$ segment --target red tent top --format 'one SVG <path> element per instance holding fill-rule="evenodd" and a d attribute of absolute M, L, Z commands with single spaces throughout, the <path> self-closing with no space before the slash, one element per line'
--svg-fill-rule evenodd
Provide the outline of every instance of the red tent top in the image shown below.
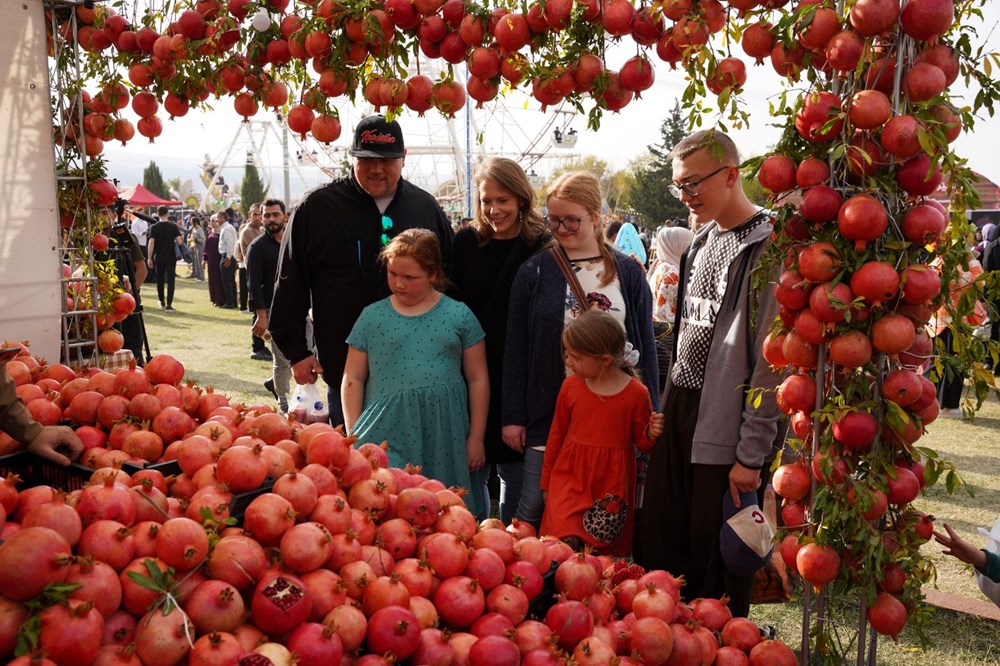
<path fill-rule="evenodd" d="M 181 206 L 182 202 L 163 199 L 159 197 L 151 192 L 141 184 L 138 184 L 133 187 L 121 192 L 119 196 L 129 202 L 129 204 L 136 206 Z"/>

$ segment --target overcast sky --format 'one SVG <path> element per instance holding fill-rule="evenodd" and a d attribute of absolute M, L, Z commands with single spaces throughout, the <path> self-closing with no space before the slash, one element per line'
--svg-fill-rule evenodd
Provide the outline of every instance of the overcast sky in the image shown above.
<path fill-rule="evenodd" d="M 674 71 L 654 57 L 656 64 L 656 84 L 618 114 L 605 114 L 598 132 L 587 130 L 585 117 L 540 112 L 539 105 L 519 91 L 474 113 L 468 125 L 475 154 L 477 137 L 481 137 L 485 153 L 519 154 L 532 147 L 545 155 L 533 169 L 544 178 L 561 159 L 594 154 L 619 169 L 644 152 L 647 146 L 659 140 L 659 126 L 685 87 L 683 70 Z M 213 162 L 222 163 L 225 152 L 232 151 L 223 171 L 227 184 L 240 182 L 250 134 L 232 109 L 232 99 L 212 100 L 214 112 L 194 112 L 169 122 L 161 109 L 164 131 L 152 146 L 139 134 L 124 148 L 119 144 L 105 144 L 110 173 L 124 188 L 142 180 L 142 170 L 153 159 L 167 178 L 193 179 L 196 193 L 205 190 L 198 178 L 206 153 Z M 422 120 L 409 111 L 400 119 L 410 152 L 407 161 L 407 177 L 426 186 L 449 177 L 454 159 L 447 154 L 456 139 L 462 154 L 466 144 L 467 116 L 460 112 L 451 130 L 433 110 Z M 751 118 L 751 130 L 732 133 L 745 157 L 767 152 L 782 133 L 768 113 L 768 101 L 779 93 L 783 84 L 767 61 L 763 66 L 750 67 L 743 95 Z M 1000 181 L 1000 118 L 981 118 L 973 132 L 966 132 L 953 144 L 956 153 L 969 159 L 969 166 L 995 181 Z M 308 139 L 303 145 L 291 138 L 289 144 L 292 166 L 290 170 L 291 199 L 295 200 L 305 191 L 329 179 L 308 159 L 297 161 L 295 154 L 304 148 L 306 153 L 316 152 L 315 160 L 324 165 L 332 165 L 337 156 Z M 282 152 L 277 133 L 269 131 L 259 159 L 272 180 L 272 194 L 282 197 Z M 988 43 L 990 51 L 1000 51 L 1000 3 L 990 2 L 983 10 L 986 21 L 978 27 L 979 39 Z M 342 149 L 349 145 L 353 124 L 372 109 L 366 102 L 350 109 L 346 104 L 340 109 L 345 131 L 333 147 Z M 550 127 L 568 125 L 578 132 L 579 138 L 574 150 L 554 147 Z M 617 67 L 635 51 L 620 48 L 609 53 L 608 66 Z M 971 103 L 973 95 L 954 87 L 951 92 L 956 105 Z M 260 112 L 253 120 L 272 121 L 275 114 Z M 732 53 L 750 61 L 737 45 Z M 254 132 L 261 136 L 267 131 L 258 124 Z"/>

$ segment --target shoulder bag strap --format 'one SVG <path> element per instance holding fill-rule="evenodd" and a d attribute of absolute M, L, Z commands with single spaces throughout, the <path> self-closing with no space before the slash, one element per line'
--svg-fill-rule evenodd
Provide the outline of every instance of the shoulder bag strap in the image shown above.
<path fill-rule="evenodd" d="M 571 289 L 574 296 L 580 305 L 581 311 L 589 309 L 589 303 L 586 295 L 575 273 L 563 248 L 557 244 L 557 245 L 551 248 L 551 252 Z"/>

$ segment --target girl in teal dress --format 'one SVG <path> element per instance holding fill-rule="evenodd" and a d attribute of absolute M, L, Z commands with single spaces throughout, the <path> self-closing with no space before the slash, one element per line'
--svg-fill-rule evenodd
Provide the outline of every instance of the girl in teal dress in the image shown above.
<path fill-rule="evenodd" d="M 483 330 L 472 312 L 464 305 L 440 292 L 446 285 L 437 237 L 425 229 L 409 229 L 396 236 L 383 250 L 380 258 L 386 262 L 390 296 L 365 308 L 347 339 L 349 347 L 341 390 L 346 429 L 362 443 L 388 441 L 390 465 L 400 467 L 408 464 L 421 465 L 423 475 L 442 481 L 445 485 L 473 489 L 472 475 L 484 465 L 484 435 L 489 399 L 489 390 Z M 479 493 L 469 493 L 467 500 L 474 515 L 483 516 L 487 508 L 475 505 Z"/>

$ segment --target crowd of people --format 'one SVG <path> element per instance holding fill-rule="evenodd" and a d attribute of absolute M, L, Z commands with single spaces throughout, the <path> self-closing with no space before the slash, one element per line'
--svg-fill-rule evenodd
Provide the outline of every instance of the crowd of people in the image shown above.
<path fill-rule="evenodd" d="M 299 386 L 326 380 L 330 420 L 362 441 L 388 441 L 391 465 L 419 464 L 426 475 L 469 490 L 467 503 L 480 519 L 490 514 L 490 474 L 499 477 L 498 516 L 528 522 L 580 549 L 634 558 L 640 565 L 684 575 L 687 598 L 729 596 L 734 615 L 748 614 L 753 575 L 733 565 L 719 540 L 725 508 L 762 500 L 770 464 L 785 439 L 773 390 L 782 378 L 762 356 L 762 341 L 778 309 L 771 289 L 754 290 L 751 277 L 771 235 L 771 217 L 743 192 L 737 147 L 719 130 L 696 131 L 673 148 L 671 193 L 689 209 L 689 219 L 664 224 L 649 242 L 648 260 L 623 253 L 614 244 L 620 228 L 608 228 L 599 179 L 587 172 L 571 171 L 553 180 L 539 201 L 526 173 L 514 160 L 494 156 L 481 162 L 474 176 L 474 211 L 455 231 L 434 197 L 401 177 L 407 153 L 399 124 L 375 114 L 360 122 L 353 137 L 351 173 L 308 193 L 293 211 L 277 198 L 253 204 L 238 232 L 226 210 L 180 228 L 162 214 L 155 226 L 134 228 L 164 311 L 172 311 L 174 268 L 184 246 L 191 252 L 193 279 L 206 279 L 214 306 L 251 313 L 252 358 L 272 361 L 272 374 L 265 384 L 286 412 L 292 377 Z M 952 548 L 968 561 L 975 555 L 950 533 Z"/>
<path fill-rule="evenodd" d="M 352 145 L 353 169 L 349 175 L 310 192 L 293 211 L 279 241 L 273 295 L 254 333 L 268 332 L 298 385 L 326 380 L 331 421 L 364 441 L 388 440 L 391 464 L 420 464 L 427 475 L 469 489 L 468 504 L 481 518 L 489 514 L 489 474 L 498 475 L 500 519 L 527 521 L 579 548 L 634 557 L 638 563 L 686 575 L 688 596 L 731 596 L 735 612 L 747 614 L 752 576 L 730 574 L 719 546 L 724 494 L 735 506 L 763 491 L 769 463 L 784 437 L 772 392 L 748 404 L 747 390 L 774 388 L 779 379 L 761 355 L 762 338 L 776 309 L 771 292 L 754 294 L 749 277 L 770 233 L 770 217 L 751 203 L 741 188 L 738 152 L 727 135 L 717 131 L 693 133 L 674 150 L 674 193 L 690 210 L 690 226 L 670 224 L 656 234 L 649 263 L 619 251 L 607 227 L 599 179 L 587 172 L 567 172 L 550 184 L 539 202 L 524 170 L 513 160 L 492 156 L 475 171 L 474 215 L 455 232 L 434 197 L 401 177 L 406 155 L 400 125 L 375 115 L 358 124 Z M 638 453 L 650 454 L 642 484 Z"/>

